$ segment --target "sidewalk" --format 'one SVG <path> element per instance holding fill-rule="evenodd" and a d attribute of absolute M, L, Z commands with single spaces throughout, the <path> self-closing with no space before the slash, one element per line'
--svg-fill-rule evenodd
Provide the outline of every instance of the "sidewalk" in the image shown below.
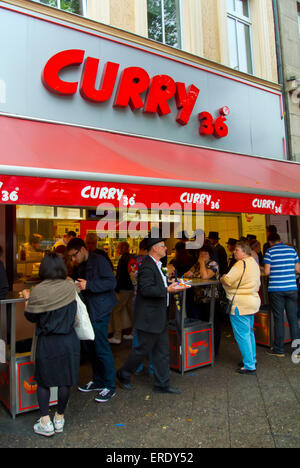
<path fill-rule="evenodd" d="M 238 448 L 242 447 L 283 448 L 300 448 L 300 365 L 293 364 L 286 346 L 286 357 L 282 359 L 266 355 L 266 349 L 259 346 L 257 350 L 258 356 L 258 364 L 257 377 L 237 375 L 233 374 L 240 359 L 240 355 L 229 327 L 223 333 L 220 354 L 214 367 L 207 367 L 182 375 L 171 371 L 171 383 L 183 390 L 181 395 L 160 395 L 152 393 L 152 380 L 147 375 L 133 377 L 136 391 L 126 392 L 118 387 L 116 396 L 109 402 L 101 404 L 94 402 L 94 394 L 83 394 L 74 389 L 72 393 L 66 416 L 65 432 L 48 439 L 33 434 L 32 426 L 39 416 L 39 411 L 20 415 L 14 421 L 0 403 L 0 448 L 31 447 L 56 447 L 153 448 Z M 131 342 L 125 342 L 118 346 L 113 346 L 117 368 L 124 362 L 130 350 Z M 88 364 L 81 367 L 80 383 L 86 383 L 90 377 Z"/>

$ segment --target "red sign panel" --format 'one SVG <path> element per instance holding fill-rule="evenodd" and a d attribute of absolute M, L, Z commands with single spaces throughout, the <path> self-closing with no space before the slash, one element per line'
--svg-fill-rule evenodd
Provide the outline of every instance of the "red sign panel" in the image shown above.
<path fill-rule="evenodd" d="M 140 209 L 144 208 L 201 210 L 213 212 L 225 212 L 300 215 L 300 199 L 268 196 L 253 194 L 184 188 L 180 187 L 158 186 L 87 181 L 83 180 L 74 180 L 16 176 L 0 176 L 0 204 L 17 204 L 63 206 L 94 207 L 104 203 L 111 207 Z"/>

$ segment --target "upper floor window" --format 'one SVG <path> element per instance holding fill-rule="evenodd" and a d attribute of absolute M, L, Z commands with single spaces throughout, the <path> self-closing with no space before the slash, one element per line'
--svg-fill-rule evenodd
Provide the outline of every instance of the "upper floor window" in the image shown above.
<path fill-rule="evenodd" d="M 180 0 L 147 0 L 148 24 L 148 37 L 155 40 L 174 47 L 181 48 L 181 32 L 180 9 Z"/>
<path fill-rule="evenodd" d="M 228 35 L 229 39 L 229 44 L 230 66 L 235 69 L 251 74 L 253 73 L 252 55 L 251 36 L 251 22 L 250 15 L 249 0 L 227 0 Z"/>
<path fill-rule="evenodd" d="M 54 7 L 80 15 L 86 16 L 86 0 L 36 0 L 40 3 L 41 3 Z"/>

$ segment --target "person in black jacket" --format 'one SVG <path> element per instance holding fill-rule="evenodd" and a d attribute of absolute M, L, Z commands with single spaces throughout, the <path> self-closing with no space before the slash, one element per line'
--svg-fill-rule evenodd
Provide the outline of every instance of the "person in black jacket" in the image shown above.
<path fill-rule="evenodd" d="M 135 389 L 130 381 L 131 374 L 133 375 L 144 358 L 152 351 L 155 384 L 153 389 L 157 393 L 166 393 L 177 394 L 181 391 L 170 386 L 169 377 L 169 350 L 168 327 L 168 318 L 167 309 L 169 301 L 169 293 L 177 292 L 183 289 L 174 281 L 168 287 L 167 278 L 161 269 L 162 264 L 160 260 L 166 255 L 166 247 L 163 239 L 159 238 L 148 239 L 149 255 L 145 258 L 138 272 L 138 280 L 137 293 L 135 307 L 135 319 L 134 326 L 137 331 L 138 339 L 138 346 L 132 350 L 131 354 L 122 368 L 117 371 L 117 377 L 120 383 L 121 388 L 128 390 Z"/>
<path fill-rule="evenodd" d="M 210 231 L 212 232 L 209 232 L 208 240 L 210 241 L 213 246 L 214 251 L 216 258 L 217 263 L 218 261 L 220 277 L 221 276 L 226 273 L 228 268 L 227 261 L 227 254 L 225 248 L 220 244 L 219 243 L 219 233 L 214 231 Z"/>
<path fill-rule="evenodd" d="M 87 342 L 93 373 L 93 380 L 86 385 L 77 388 L 83 392 L 99 391 L 99 395 L 94 399 L 98 402 L 106 402 L 115 395 L 115 379 L 114 360 L 108 340 L 108 327 L 111 314 L 113 308 L 117 302 L 115 293 L 116 281 L 111 268 L 107 260 L 103 256 L 88 251 L 83 240 L 79 238 L 75 238 L 68 243 L 67 248 L 69 255 L 77 266 L 76 270 L 77 274 L 76 282 L 81 291 L 82 298 L 86 304 L 95 334 L 95 342 Z"/>
<path fill-rule="evenodd" d="M 0 299 L 5 299 L 9 289 L 9 286 L 5 269 L 3 264 L 1 260 L 0 261 Z M 3 251 L 3 249 L 0 245 L 0 258 L 2 257 Z"/>

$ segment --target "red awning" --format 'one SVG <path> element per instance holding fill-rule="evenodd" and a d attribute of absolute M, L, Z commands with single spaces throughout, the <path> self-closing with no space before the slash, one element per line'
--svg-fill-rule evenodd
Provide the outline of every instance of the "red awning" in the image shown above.
<path fill-rule="evenodd" d="M 111 182 L 180 187 L 190 187 L 191 191 L 207 190 L 258 194 L 299 199 L 300 164 L 235 154 L 203 148 L 192 147 L 173 143 L 117 134 L 71 126 L 61 125 L 1 116 L 0 121 L 0 174 L 9 175 L 30 176 L 57 179 L 90 180 Z M 32 193 L 32 203 L 46 203 Z M 233 209 L 226 211 L 237 211 Z"/>

